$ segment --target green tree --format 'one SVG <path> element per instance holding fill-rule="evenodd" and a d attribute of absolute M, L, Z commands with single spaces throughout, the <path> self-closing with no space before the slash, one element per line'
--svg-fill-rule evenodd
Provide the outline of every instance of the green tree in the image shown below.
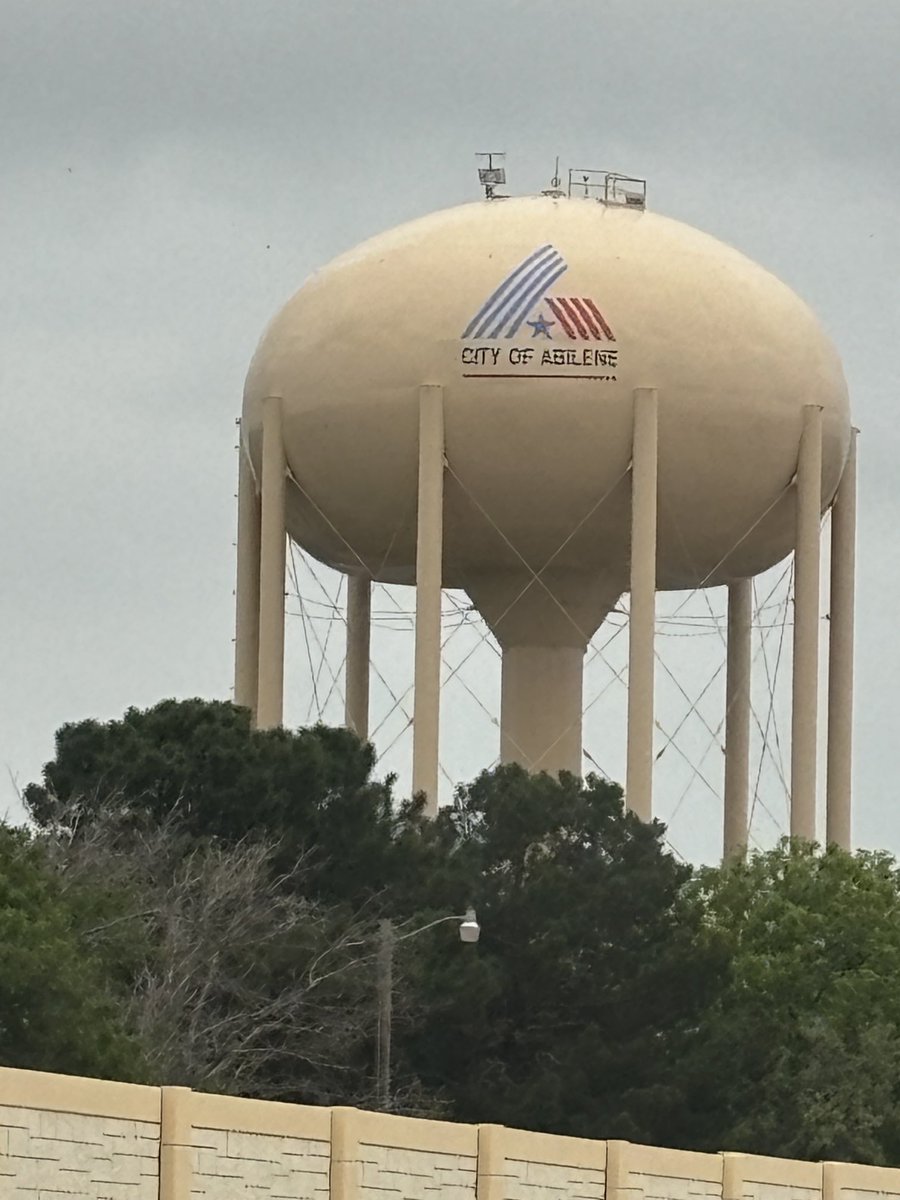
<path fill-rule="evenodd" d="M 896 1117 L 900 1095 L 900 876 L 895 861 L 885 853 L 847 852 L 786 841 L 773 851 L 756 854 L 747 862 L 700 872 L 693 889 L 709 930 L 727 941 L 731 963 L 730 981 L 705 1017 L 704 1032 L 684 1070 L 691 1079 L 690 1122 L 681 1127 L 680 1136 L 702 1146 L 813 1159 L 841 1159 L 879 1163 L 900 1161 Z"/>
<path fill-rule="evenodd" d="M 122 719 L 103 723 L 91 719 L 62 726 L 56 735 L 55 758 L 44 766 L 42 783 L 27 785 L 23 799 L 34 821 L 43 828 L 64 827 L 77 836 L 79 823 L 89 821 L 106 807 L 128 806 L 135 814 L 146 814 L 159 824 L 174 815 L 189 835 L 234 845 L 249 836 L 261 836 L 279 846 L 275 869 L 289 872 L 301 856 L 305 860 L 307 884 L 322 901 L 376 895 L 390 878 L 402 883 L 415 839 L 406 827 L 415 821 L 415 806 L 395 811 L 390 780 L 383 784 L 371 778 L 375 753 L 348 731 L 319 725 L 307 730 L 252 730 L 249 711 L 226 702 L 166 700 L 147 710 L 129 709 Z"/>
<path fill-rule="evenodd" d="M 79 908 L 69 901 L 43 847 L 26 830 L 0 825 L 0 1062 L 7 1066 L 128 1079 L 139 1078 L 143 1069 L 136 1041 L 126 1036 L 122 1014 L 108 985 L 105 964 L 80 926 Z"/>
<path fill-rule="evenodd" d="M 225 702 L 167 701 L 107 723 L 85 721 L 64 726 L 57 734 L 55 758 L 44 767 L 42 783 L 27 786 L 24 797 L 84 926 L 97 928 L 92 942 L 103 958 L 129 1028 L 139 1035 L 153 1080 L 315 1103 L 364 1103 L 372 1100 L 375 1020 L 374 932 L 384 912 L 402 920 L 416 905 L 427 848 L 418 835 L 422 805 L 394 803 L 391 781 L 372 780 L 373 751 L 346 730 L 317 726 L 313 729 L 254 731 L 247 711 Z M 414 1079 L 399 1078 L 403 1091 L 428 1108 Z"/>
<path fill-rule="evenodd" d="M 621 789 L 597 778 L 530 776 L 519 767 L 507 766 L 481 775 L 471 786 L 459 788 L 455 801 L 423 835 L 436 850 L 427 894 L 432 911 L 461 911 L 472 902 L 484 927 L 477 951 L 458 943 L 454 929 L 440 926 L 416 958 L 410 945 L 408 967 L 419 1003 L 400 1039 L 407 1063 L 428 1089 L 443 1091 L 457 1118 L 596 1137 L 616 1136 L 666 1142 L 672 1116 L 685 1101 L 677 1063 L 698 1031 L 703 1008 L 722 980 L 726 961 L 717 943 L 702 929 L 698 910 L 681 899 L 691 870 L 666 851 L 660 823 L 645 824 L 623 809 Z"/>
<path fill-rule="evenodd" d="M 237 1030 L 248 1013 L 286 1012 L 304 1003 L 302 971 L 323 951 L 338 963 L 359 959 L 310 996 L 311 1025 L 323 1029 L 321 1062 L 312 1063 L 311 1042 L 294 1039 L 289 1055 L 270 1054 L 271 1045 L 286 1044 L 278 1019 L 257 1043 L 261 1068 L 241 1076 L 203 1035 L 203 1026 L 168 1010 L 180 992 L 157 987 L 175 955 L 186 982 L 203 977 L 203 946 L 177 943 L 153 915 L 143 925 L 157 955 L 136 970 L 120 924 L 105 933 L 111 973 L 145 980 L 142 1028 L 176 1028 L 181 1038 L 152 1048 L 185 1082 L 236 1077 L 236 1086 L 254 1093 L 346 1103 L 370 1099 L 376 1002 L 371 956 L 377 919 L 387 914 L 404 931 L 475 903 L 485 928 L 477 950 L 460 945 L 451 924 L 397 946 L 395 1108 L 434 1113 L 443 1106 L 459 1117 L 603 1136 L 658 1137 L 683 1101 L 677 1058 L 696 1032 L 701 1007 L 722 976 L 722 957 L 681 895 L 691 871 L 664 850 L 662 826 L 643 824 L 624 811 L 619 788 L 596 779 L 533 777 L 514 766 L 483 774 L 434 822 L 423 822 L 418 807 L 394 803 L 391 784 L 372 781 L 372 751 L 343 730 L 252 731 L 247 712 L 228 704 L 170 701 L 106 724 L 90 721 L 63 727 L 41 784 L 26 789 L 27 804 L 44 831 L 65 848 L 69 874 L 107 814 L 125 814 L 95 881 L 117 878 L 116 860 L 136 863 L 146 849 L 148 828 L 177 824 L 178 838 L 162 837 L 176 860 L 152 878 L 166 880 L 158 908 L 172 905 L 172 881 L 228 852 L 264 843 L 255 890 L 266 897 L 288 892 L 317 924 L 299 918 L 277 931 L 249 901 L 256 921 L 248 937 L 241 904 L 210 908 L 203 871 L 177 901 L 177 911 L 206 913 L 207 947 L 214 941 L 214 925 L 242 917 L 227 954 L 215 954 L 215 989 L 204 988 L 215 1024 L 217 1003 Z M 156 894 L 144 868 L 135 896 Z M 353 928 L 356 945 L 350 954 L 338 931 Z M 247 989 L 233 989 L 228 980 L 246 970 Z"/>

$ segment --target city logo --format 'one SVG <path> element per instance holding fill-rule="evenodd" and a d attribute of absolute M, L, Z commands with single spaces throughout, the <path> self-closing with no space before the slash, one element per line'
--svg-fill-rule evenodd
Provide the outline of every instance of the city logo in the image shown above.
<path fill-rule="evenodd" d="M 618 352 L 611 348 L 574 348 L 570 343 L 616 343 L 615 335 L 596 302 L 589 297 L 560 294 L 555 287 L 567 271 L 567 264 L 557 249 L 547 243 L 524 259 L 511 270 L 474 315 L 461 335 L 463 343 L 480 342 L 478 346 L 464 345 L 461 354 L 462 366 L 482 368 L 476 372 L 463 372 L 468 377 L 490 376 L 563 377 L 615 380 Z M 518 335 L 527 338 L 526 346 L 484 346 L 485 341 L 510 341 Z M 570 369 L 562 372 L 551 368 L 602 368 L 602 373 L 584 375 Z"/>

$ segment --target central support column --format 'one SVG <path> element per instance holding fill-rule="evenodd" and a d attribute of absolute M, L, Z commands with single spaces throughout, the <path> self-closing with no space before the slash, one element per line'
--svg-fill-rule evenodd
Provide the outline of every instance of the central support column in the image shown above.
<path fill-rule="evenodd" d="M 634 424 L 632 458 L 632 498 L 627 757 L 625 799 L 627 807 L 646 822 L 652 818 L 653 735 L 654 725 L 654 665 L 657 509 L 658 419 L 657 389 L 639 388 L 634 391 Z"/>
<path fill-rule="evenodd" d="M 501 692 L 501 761 L 519 763 L 532 772 L 545 771 L 553 775 L 565 770 L 580 777 L 582 765 L 582 723 L 584 646 L 511 645 L 504 648 L 502 659 Z"/>
<path fill-rule="evenodd" d="M 345 679 L 345 725 L 362 740 L 368 740 L 370 660 L 371 583 L 368 577 L 352 575 L 348 577 L 347 610 L 347 641 Z"/>
<path fill-rule="evenodd" d="M 748 811 L 750 758 L 751 690 L 752 579 L 741 579 L 731 583 L 728 589 L 725 764 L 723 857 L 726 861 L 743 858 L 748 841 Z"/>
<path fill-rule="evenodd" d="M 473 573 L 467 580 L 467 590 L 502 648 L 501 720 L 500 743 L 501 762 L 515 762 L 532 772 L 582 774 L 583 684 L 584 655 L 591 638 L 623 592 L 625 580 L 619 572 L 612 573 L 595 567 L 548 564 L 541 572 L 532 572 L 524 565 L 519 569 L 494 568 Z"/>
<path fill-rule="evenodd" d="M 249 450 L 241 432 L 239 451 L 236 605 L 234 695 L 235 704 L 249 708 L 255 723 L 258 692 L 260 570 L 260 504 L 256 489 L 256 483 L 249 458 Z"/>
<path fill-rule="evenodd" d="M 796 487 L 796 531 L 794 609 L 791 775 L 791 836 L 813 841 L 816 836 L 817 735 L 820 560 L 822 442 L 823 415 L 820 406 L 809 405 L 804 408 L 804 420 L 799 453 Z"/>
<path fill-rule="evenodd" d="M 257 728 L 262 729 L 276 727 L 282 723 L 283 705 L 285 579 L 285 559 L 286 543 L 285 510 L 286 469 L 282 425 L 282 403 L 280 397 L 268 397 L 263 402 L 262 438 L 259 633 Z"/>
<path fill-rule="evenodd" d="M 437 385 L 424 385 L 419 390 L 419 454 L 416 568 L 416 613 L 412 793 L 424 793 L 427 799 L 426 813 L 436 816 L 438 803 L 440 684 L 441 658 L 441 608 L 443 524 L 444 429 L 442 388 Z"/>
<path fill-rule="evenodd" d="M 828 728 L 826 808 L 826 842 L 851 850 L 852 719 L 853 715 L 854 629 L 856 506 L 856 448 L 857 432 L 854 428 L 851 434 L 850 450 L 837 495 L 831 509 L 831 569 L 830 592 Z"/>

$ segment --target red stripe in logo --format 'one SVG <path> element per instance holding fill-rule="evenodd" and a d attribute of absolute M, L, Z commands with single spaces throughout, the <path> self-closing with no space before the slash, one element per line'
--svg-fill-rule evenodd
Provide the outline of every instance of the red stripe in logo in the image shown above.
<path fill-rule="evenodd" d="M 547 297 L 547 303 L 554 315 L 569 338 L 575 340 L 577 335 L 572 325 L 569 321 L 566 314 L 556 300 Z"/>
<path fill-rule="evenodd" d="M 565 308 L 567 314 L 583 340 L 589 340 L 590 336 L 577 311 L 573 303 L 568 298 L 558 298 L 558 303 Z"/>
<path fill-rule="evenodd" d="M 586 299 L 585 303 L 588 307 L 608 340 L 615 341 L 615 337 L 601 313 L 595 304 L 592 299 Z"/>
<path fill-rule="evenodd" d="M 590 333 L 597 340 L 602 340 L 602 333 L 592 317 L 584 300 L 574 297 L 570 301 L 582 318 Z"/>

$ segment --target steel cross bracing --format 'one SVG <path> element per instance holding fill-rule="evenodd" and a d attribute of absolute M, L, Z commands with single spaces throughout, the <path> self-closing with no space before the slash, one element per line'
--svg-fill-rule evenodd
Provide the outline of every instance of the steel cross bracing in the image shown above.
<path fill-rule="evenodd" d="M 301 620 L 311 694 L 308 699 L 306 719 L 324 717 L 330 702 L 343 698 L 342 659 L 335 666 L 329 654 L 342 639 L 332 637 L 335 624 L 346 624 L 341 605 L 343 579 L 339 577 L 330 592 L 321 579 L 323 569 L 292 546 L 290 572 Z M 721 748 L 722 721 L 714 728 L 698 707 L 723 670 L 720 662 L 696 696 L 692 697 L 657 650 L 657 661 L 688 707 L 669 733 L 659 716 L 655 724 L 665 742 L 656 753 L 656 760 L 671 747 L 692 771 L 678 798 L 668 815 L 670 821 L 677 817 L 696 780 L 718 801 L 721 791 L 704 775 L 704 763 L 714 746 Z M 461 673 L 486 644 L 493 659 L 500 653 L 487 627 L 464 600 L 447 591 L 444 618 L 446 633 L 442 640 L 443 687 L 455 680 L 493 728 L 500 727 L 496 707 L 482 698 Z M 713 611 L 707 591 L 698 587 L 679 603 L 673 614 L 657 619 L 657 634 L 661 639 L 706 636 L 711 632 L 724 641 L 720 616 Z M 762 631 L 756 658 L 763 657 L 771 696 L 764 726 L 754 706 L 752 715 L 763 741 L 753 798 L 753 814 L 758 806 L 782 830 L 760 795 L 760 783 L 766 752 L 771 757 L 783 785 L 784 772 L 777 733 L 774 751 L 768 739 L 774 712 L 774 692 L 766 650 L 767 638 Z M 406 702 L 414 690 L 411 683 L 401 689 L 391 685 L 373 657 L 372 673 L 391 701 L 371 732 L 374 740 L 384 731 L 395 712 L 403 718 L 403 725 L 379 752 L 383 762 L 411 727 L 412 717 Z M 598 660 L 611 675 L 603 688 L 584 707 L 586 715 L 617 681 L 626 687 L 627 670 L 611 663 L 606 652 L 626 626 L 622 624 L 609 635 L 608 621 L 600 643 L 591 644 L 585 670 Z M 391 608 L 373 612 L 373 625 L 414 628 L 414 611 L 403 608 L 392 588 L 377 586 Z M 699 758 L 694 758 L 679 744 L 678 737 L 692 716 L 698 720 L 710 738 Z M 478 637 L 458 661 L 451 664 L 446 652 L 452 640 L 462 628 L 478 630 Z M 321 601 L 304 596 L 297 574 L 297 555 L 302 556 L 322 597 Z M 693 596 L 702 594 L 712 629 L 698 629 L 697 617 L 683 612 Z M 577 524 L 542 570 L 546 568 L 614 489 L 609 489 Z M 527 568 L 530 576 L 523 591 L 537 582 L 564 612 L 565 608 L 538 572 Z M 322 511 L 316 509 L 363 567 L 367 566 Z M 609 776 L 587 745 L 583 754 L 592 767 Z M 459 776 L 440 763 L 441 776 L 453 787 Z M 754 605 L 754 628 L 759 628 L 768 597 L 761 605 Z M 329 625 L 323 639 L 316 627 L 324 621 Z M 487 520 L 496 525 L 483 507 L 471 497 Z M 520 556 L 508 538 L 497 528 L 498 535 Z M 467 492 L 464 484 L 448 465 L 448 469 Z M 777 500 L 753 523 L 753 529 Z M 784 621 L 774 626 L 784 635 Z"/>

